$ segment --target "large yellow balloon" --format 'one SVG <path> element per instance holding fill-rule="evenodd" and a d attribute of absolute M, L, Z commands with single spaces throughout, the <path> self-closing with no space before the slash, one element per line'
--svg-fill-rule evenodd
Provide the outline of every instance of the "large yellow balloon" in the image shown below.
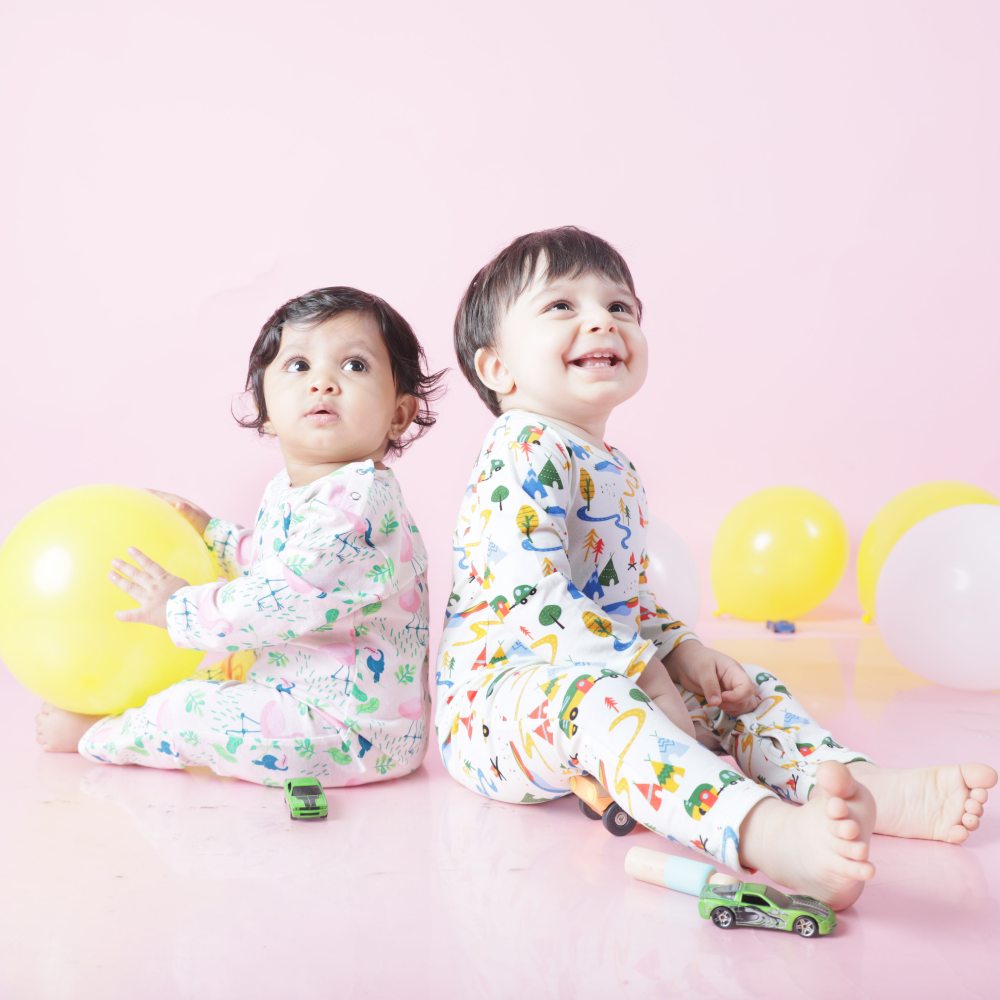
<path fill-rule="evenodd" d="M 112 558 L 127 558 L 127 548 L 134 546 L 189 583 L 204 583 L 215 579 L 211 555 L 195 531 L 170 505 L 147 491 L 115 486 L 88 486 L 63 492 L 37 506 L 14 529 L 0 550 L 0 657 L 22 684 L 59 708 L 87 714 L 112 714 L 140 704 L 150 695 L 192 674 L 203 653 L 175 648 L 164 628 L 117 621 L 115 611 L 135 607 L 135 602 L 108 580 Z"/>
<path fill-rule="evenodd" d="M 750 620 L 795 619 L 817 606 L 834 590 L 846 567 L 849 546 L 846 528 L 837 510 L 820 495 L 802 488 L 778 487 L 758 491 L 738 504 L 725 518 L 714 541 L 711 562 L 712 583 L 719 612 Z"/>
<path fill-rule="evenodd" d="M 920 521 L 941 510 L 968 504 L 1000 504 L 1000 499 L 978 487 L 958 481 L 936 481 L 910 488 L 897 495 L 880 509 L 866 530 L 858 550 L 857 573 L 858 595 L 864 611 L 864 620 L 869 622 L 874 618 L 876 588 L 883 564 L 894 546 L 903 534 Z"/>

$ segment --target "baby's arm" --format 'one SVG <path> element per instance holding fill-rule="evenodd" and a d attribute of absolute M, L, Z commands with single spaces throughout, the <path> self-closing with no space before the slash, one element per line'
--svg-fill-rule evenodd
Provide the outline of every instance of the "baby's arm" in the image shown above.
<path fill-rule="evenodd" d="M 638 680 L 637 684 L 668 717 L 677 726 L 689 735 L 695 737 L 694 726 L 688 710 L 663 662 L 654 656 L 646 665 Z"/>
<path fill-rule="evenodd" d="M 305 502 L 304 509 L 290 511 L 288 536 L 281 550 L 255 562 L 248 572 L 234 580 L 181 588 L 168 601 L 166 617 L 171 640 L 178 646 L 207 650 L 242 650 L 282 644 L 308 632 L 330 630 L 340 617 L 374 604 L 399 585 L 390 569 L 374 572 L 382 554 L 364 542 L 366 491 L 357 501 L 349 499 L 350 512 L 331 504 Z"/>
<path fill-rule="evenodd" d="M 753 710 L 760 700 L 755 687 L 737 661 L 727 655 L 702 645 L 694 631 L 659 605 L 643 576 L 640 580 L 640 615 L 642 635 L 656 644 L 658 654 L 645 669 L 640 685 L 646 690 L 645 683 L 653 683 L 659 688 L 665 683 L 677 682 L 688 690 L 705 697 L 710 705 L 719 706 L 733 715 Z M 673 720 L 677 721 L 665 705 L 660 705 Z"/>
<path fill-rule="evenodd" d="M 177 495 L 157 490 L 150 490 L 156 495 L 168 503 L 187 520 L 203 539 L 210 550 L 214 553 L 220 569 L 225 576 L 231 579 L 245 572 L 251 561 L 251 551 L 252 531 L 225 520 L 213 517 L 195 504 Z"/>

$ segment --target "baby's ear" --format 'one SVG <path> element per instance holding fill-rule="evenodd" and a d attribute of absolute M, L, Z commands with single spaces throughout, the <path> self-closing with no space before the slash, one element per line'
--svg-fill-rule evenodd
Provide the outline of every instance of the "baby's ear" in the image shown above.
<path fill-rule="evenodd" d="M 406 431 L 418 413 L 419 407 L 419 400 L 411 394 L 403 394 L 398 397 L 397 404 L 389 431 L 389 437 L 396 441 Z"/>
<path fill-rule="evenodd" d="M 499 355 L 495 347 L 490 346 L 478 349 L 474 357 L 474 367 L 481 382 L 499 396 L 507 395 L 514 390 L 515 386 L 513 377 Z"/>

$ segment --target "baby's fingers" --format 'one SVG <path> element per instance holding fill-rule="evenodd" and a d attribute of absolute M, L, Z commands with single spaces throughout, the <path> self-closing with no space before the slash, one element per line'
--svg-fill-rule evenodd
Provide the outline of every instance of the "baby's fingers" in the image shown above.
<path fill-rule="evenodd" d="M 116 586 L 126 594 L 138 603 L 140 603 L 145 595 L 145 590 L 136 579 L 131 579 L 114 570 L 108 573 L 108 579 Z M 128 567 L 135 573 L 138 573 L 132 567 Z M 121 613 L 116 613 L 119 617 Z"/>
<path fill-rule="evenodd" d="M 159 577 L 164 577 L 168 575 L 167 571 L 160 565 L 136 548 L 129 548 L 128 553 L 148 575 Z"/>
<path fill-rule="evenodd" d="M 115 612 L 115 617 L 119 620 L 125 622 L 145 622 L 142 608 L 131 609 Z"/>
<path fill-rule="evenodd" d="M 114 575 L 137 584 L 141 583 L 148 574 L 143 570 L 124 560 L 120 559 L 113 559 L 112 562 L 114 573 L 111 574 L 112 582 L 117 582 Z"/>

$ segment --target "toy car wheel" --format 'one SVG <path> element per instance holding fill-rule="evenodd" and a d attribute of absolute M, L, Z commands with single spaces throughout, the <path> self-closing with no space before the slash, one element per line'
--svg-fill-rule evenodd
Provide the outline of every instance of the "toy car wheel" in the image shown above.
<path fill-rule="evenodd" d="M 818 931 L 818 926 L 816 921 L 809 917 L 805 916 L 800 916 L 793 922 L 793 930 L 801 936 L 808 938 L 816 935 Z"/>
<path fill-rule="evenodd" d="M 727 929 L 733 926 L 735 922 L 735 917 L 733 911 L 726 907 L 716 907 L 711 914 L 711 919 L 716 926 L 722 929 Z"/>
<path fill-rule="evenodd" d="M 592 809 L 583 799 L 578 799 L 579 807 L 584 816 L 591 820 L 601 820 L 601 814 Z"/>
<path fill-rule="evenodd" d="M 616 804 L 612 803 L 604 813 L 601 819 L 606 830 L 616 836 L 624 836 L 631 832 L 636 824 L 636 820 Z"/>

